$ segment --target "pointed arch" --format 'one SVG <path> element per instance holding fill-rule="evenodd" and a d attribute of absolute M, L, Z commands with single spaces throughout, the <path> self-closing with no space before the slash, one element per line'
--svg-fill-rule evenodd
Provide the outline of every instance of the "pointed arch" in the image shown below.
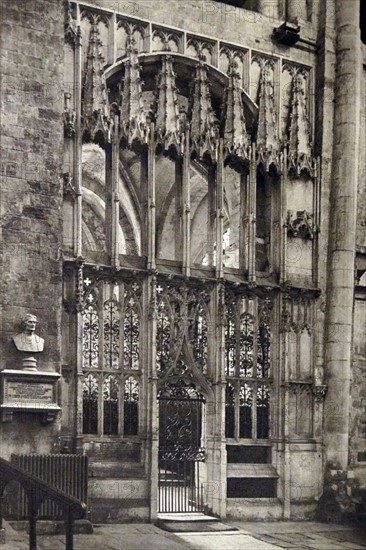
<path fill-rule="evenodd" d="M 214 394 L 211 386 L 207 379 L 201 371 L 195 361 L 185 334 L 179 349 L 179 354 L 172 364 L 160 379 L 158 383 L 158 387 L 160 391 L 165 391 L 164 388 L 168 388 L 177 383 L 182 384 L 182 381 L 189 386 L 193 387 L 203 395 L 208 400 L 214 400 Z"/>

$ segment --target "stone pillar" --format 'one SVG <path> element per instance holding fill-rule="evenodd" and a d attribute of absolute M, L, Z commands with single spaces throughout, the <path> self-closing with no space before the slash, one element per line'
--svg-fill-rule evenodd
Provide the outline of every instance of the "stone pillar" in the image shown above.
<path fill-rule="evenodd" d="M 335 106 L 332 181 L 330 204 L 330 227 L 328 253 L 328 277 L 325 348 L 325 381 L 329 387 L 325 403 L 324 434 L 327 461 L 346 470 L 348 462 L 349 410 L 351 405 L 350 392 L 354 287 L 354 273 L 358 168 L 358 155 L 360 104 L 361 64 L 361 48 L 359 24 L 359 0 L 336 0 L 336 59 Z"/>

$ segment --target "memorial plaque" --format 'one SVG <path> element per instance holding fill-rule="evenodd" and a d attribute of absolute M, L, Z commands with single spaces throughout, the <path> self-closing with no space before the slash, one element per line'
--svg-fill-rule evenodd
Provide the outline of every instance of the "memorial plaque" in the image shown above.
<path fill-rule="evenodd" d="M 8 380 L 6 385 L 5 396 L 6 401 L 14 403 L 52 403 L 54 399 L 53 393 L 53 384 L 49 383 L 22 381 L 12 381 Z"/>
<path fill-rule="evenodd" d="M 60 375 L 54 372 L 25 370 L 5 369 L 0 372 L 0 410 L 3 421 L 11 421 L 14 413 L 26 411 L 28 414 L 40 413 L 41 423 L 45 424 L 55 420 L 58 413 L 61 409 L 59 405 L 59 383 Z"/>

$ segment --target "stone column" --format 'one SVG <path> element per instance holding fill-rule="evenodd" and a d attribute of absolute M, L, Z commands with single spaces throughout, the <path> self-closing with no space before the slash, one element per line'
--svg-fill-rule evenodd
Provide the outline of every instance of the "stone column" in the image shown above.
<path fill-rule="evenodd" d="M 327 461 L 335 463 L 344 470 L 348 466 L 349 411 L 351 404 L 350 389 L 354 287 L 354 273 L 358 171 L 358 156 L 360 105 L 361 66 L 361 48 L 359 24 L 359 0 L 336 0 L 336 56 L 335 109 L 333 150 L 333 161 L 330 204 L 330 227 L 328 253 L 328 277 L 325 348 L 325 380 L 328 385 L 328 392 L 325 403 L 324 434 Z"/>

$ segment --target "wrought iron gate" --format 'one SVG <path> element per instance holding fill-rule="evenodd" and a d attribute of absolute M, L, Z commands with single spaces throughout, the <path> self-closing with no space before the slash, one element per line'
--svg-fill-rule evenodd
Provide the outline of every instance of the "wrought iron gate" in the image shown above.
<path fill-rule="evenodd" d="M 204 502 L 203 485 L 200 479 L 200 463 L 204 461 L 205 453 L 201 443 L 202 429 L 202 408 L 204 401 L 203 397 L 191 388 L 185 388 L 185 395 L 171 397 L 159 396 L 159 403 L 159 512 L 181 513 L 198 512 L 204 512 Z"/>

